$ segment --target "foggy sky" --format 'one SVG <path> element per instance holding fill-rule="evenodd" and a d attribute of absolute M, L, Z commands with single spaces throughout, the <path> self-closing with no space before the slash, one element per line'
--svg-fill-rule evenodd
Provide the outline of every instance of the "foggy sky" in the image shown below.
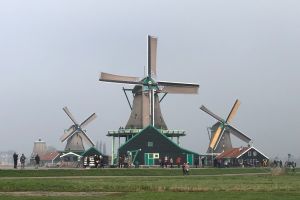
<path fill-rule="evenodd" d="M 256 1 L 137 1 L 11 1 L 0 1 L 0 130 L 1 140 L 0 151 L 13 150 L 30 155 L 34 141 L 41 137 L 48 144 L 61 150 L 66 146 L 59 141 L 60 136 L 72 123 L 61 109 L 67 105 L 79 123 L 95 111 L 99 115 L 97 119 L 87 126 L 87 132 L 93 141 L 102 140 L 110 153 L 111 139 L 106 136 L 107 130 L 117 129 L 121 126 L 125 126 L 130 114 L 130 110 L 122 90 L 123 84 L 102 83 L 98 81 L 100 72 L 143 77 L 146 64 L 147 33 L 158 37 L 157 66 L 157 80 L 200 83 L 199 95 L 168 95 L 161 105 L 164 118 L 169 129 L 185 129 L 188 135 L 182 139 L 182 147 L 204 154 L 208 145 L 207 127 L 216 121 L 198 108 L 203 104 L 225 119 L 237 97 L 242 103 L 232 124 L 253 139 L 253 145 L 270 157 L 291 155 L 300 156 L 299 140 L 300 136 L 300 67 L 300 1 L 278 1 L 274 0 Z M 235 146 L 244 144 L 233 138 Z"/>

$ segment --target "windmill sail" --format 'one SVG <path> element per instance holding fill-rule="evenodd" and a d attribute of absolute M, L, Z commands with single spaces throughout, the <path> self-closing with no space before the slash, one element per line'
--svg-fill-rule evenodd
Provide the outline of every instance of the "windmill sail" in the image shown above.
<path fill-rule="evenodd" d="M 212 128 L 212 132 L 213 132 L 211 139 L 210 137 L 210 142 L 209 147 L 207 152 L 209 153 L 212 151 L 215 153 L 220 153 L 224 151 L 232 148 L 231 140 L 230 137 L 230 133 L 247 143 L 251 140 L 250 138 L 229 124 L 232 120 L 234 116 L 235 116 L 240 105 L 240 101 L 236 100 L 225 122 L 225 120 L 224 120 L 220 117 L 212 112 L 204 106 L 203 105 L 199 108 L 208 114 L 217 120 L 218 120 L 217 124 L 214 125 L 214 128 Z"/>
<path fill-rule="evenodd" d="M 117 75 L 101 72 L 99 81 L 112 82 L 120 83 L 135 84 L 140 84 L 139 79 L 138 77 L 134 77 L 126 76 Z"/>
<path fill-rule="evenodd" d="M 232 126 L 230 125 L 228 125 L 230 133 L 232 134 L 241 140 L 247 143 L 249 143 L 251 140 L 251 138 L 250 138 L 244 134 L 243 133 Z"/>
<path fill-rule="evenodd" d="M 101 73 L 99 81 L 122 83 L 129 84 L 135 84 L 133 91 L 134 98 L 133 102 L 132 111 L 130 117 L 126 126 L 126 128 L 144 128 L 150 124 L 156 127 L 162 127 L 162 129 L 166 129 L 167 127 L 163 119 L 161 112 L 157 93 L 163 92 L 164 93 L 191 94 L 198 94 L 199 84 L 184 83 L 163 81 L 156 81 L 152 78 L 156 77 L 157 72 L 156 68 L 157 48 L 157 38 L 152 36 L 148 35 L 147 48 L 147 76 L 142 79 L 138 79 L 137 77 L 133 77 L 114 75 L 106 73 Z"/>
<path fill-rule="evenodd" d="M 224 130 L 224 128 L 220 126 L 219 126 L 211 140 L 209 147 L 213 149 L 215 149 L 217 142 L 219 141 L 222 134 Z"/>
<path fill-rule="evenodd" d="M 240 101 L 237 99 L 234 104 L 226 120 L 227 123 L 230 123 L 235 115 L 236 115 L 238 109 L 240 105 Z"/>
<path fill-rule="evenodd" d="M 152 36 L 148 35 L 148 75 L 149 77 L 156 76 L 156 63 L 157 47 L 157 38 L 156 38 Z"/>
<path fill-rule="evenodd" d="M 77 122 L 71 113 L 66 106 L 63 108 L 64 111 L 73 122 L 73 123 L 77 125 L 78 123 Z"/>
<path fill-rule="evenodd" d="M 65 151 L 83 151 L 85 150 L 83 142 L 91 146 L 94 146 L 94 144 L 82 129 L 82 128 L 86 126 L 92 121 L 96 118 L 96 114 L 94 113 L 85 120 L 79 125 L 78 124 L 75 120 L 71 113 L 67 108 L 68 107 L 64 107 L 63 109 L 65 112 L 73 122 L 74 124 L 67 130 L 64 133 L 61 137 L 61 142 L 65 142 L 63 141 L 67 140 L 67 145 L 66 143 Z"/>

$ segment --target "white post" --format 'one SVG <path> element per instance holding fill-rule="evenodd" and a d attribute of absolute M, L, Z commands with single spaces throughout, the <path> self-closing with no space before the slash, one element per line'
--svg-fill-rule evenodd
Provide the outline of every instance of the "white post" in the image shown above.
<path fill-rule="evenodd" d="M 114 150 L 115 146 L 114 148 L 115 142 L 115 138 L 113 135 L 112 138 L 113 136 L 112 141 L 112 150 L 111 161 L 111 165 L 114 165 Z"/>

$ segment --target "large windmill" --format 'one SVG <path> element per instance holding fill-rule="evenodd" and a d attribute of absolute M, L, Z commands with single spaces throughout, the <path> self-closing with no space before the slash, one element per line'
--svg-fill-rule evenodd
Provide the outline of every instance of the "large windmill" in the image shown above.
<path fill-rule="evenodd" d="M 83 129 L 85 127 L 92 121 L 96 118 L 96 114 L 94 113 L 90 116 L 84 121 L 80 124 L 77 122 L 67 107 L 62 108 L 64 111 L 72 121 L 74 124 L 70 126 L 70 128 L 66 130 L 60 139 L 62 143 L 63 142 L 67 140 L 67 143 L 64 151 L 81 152 L 85 151 L 84 144 L 88 145 L 89 146 L 94 146 L 94 144 Z"/>
<path fill-rule="evenodd" d="M 222 152 L 232 148 L 231 138 L 230 137 L 230 133 L 247 143 L 249 143 L 251 139 L 240 131 L 231 125 L 230 124 L 238 109 L 240 105 L 240 101 L 237 99 L 234 104 L 226 120 L 223 119 L 209 110 L 204 106 L 203 105 L 199 108 L 214 118 L 218 121 L 211 129 L 211 134 L 209 146 L 207 152 L 208 153 L 222 153 Z"/>
<path fill-rule="evenodd" d="M 156 76 L 156 58 L 157 42 L 157 38 L 152 36 L 148 35 L 147 74 L 147 76 L 143 78 L 126 76 L 115 75 L 107 73 L 102 72 L 100 76 L 100 81 L 122 83 L 136 85 L 132 91 L 134 96 L 132 110 L 130 117 L 127 124 L 125 128 L 127 129 L 134 128 L 138 129 L 142 129 L 148 126 L 149 124 L 161 129 L 168 129 L 163 119 L 160 108 L 158 93 L 162 93 L 169 94 L 173 93 L 180 94 L 194 94 L 198 93 L 199 85 L 191 83 L 184 83 L 164 81 L 158 81 L 154 79 Z"/>

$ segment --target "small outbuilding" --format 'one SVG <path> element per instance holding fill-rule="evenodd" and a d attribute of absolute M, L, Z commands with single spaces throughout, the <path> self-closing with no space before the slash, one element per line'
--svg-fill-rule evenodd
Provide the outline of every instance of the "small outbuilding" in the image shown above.
<path fill-rule="evenodd" d="M 40 162 L 42 166 L 50 167 L 54 167 L 58 165 L 61 159 L 60 160 L 60 156 L 61 154 L 59 152 L 55 151 L 53 152 L 48 152 L 45 154 L 41 156 L 40 157 Z"/>
<path fill-rule="evenodd" d="M 193 152 L 182 148 L 179 146 L 153 126 L 151 124 L 147 127 L 127 141 L 118 149 L 118 154 L 119 162 L 120 164 L 120 160 L 128 160 L 129 164 L 150 166 L 157 165 L 162 165 L 163 162 L 165 166 L 166 165 L 171 165 L 171 161 L 175 165 L 182 164 L 187 162 L 191 165 L 194 165 L 195 158 L 199 158 L 199 154 Z"/>
<path fill-rule="evenodd" d="M 215 166 L 222 167 L 256 167 L 267 166 L 269 162 L 269 158 L 260 151 L 254 147 L 251 146 L 247 147 L 233 148 L 226 151 L 225 151 L 216 157 L 215 162 Z"/>
<path fill-rule="evenodd" d="M 71 152 L 67 152 L 69 153 L 63 153 L 60 157 L 61 159 L 61 163 L 60 167 L 81 167 L 81 160 L 82 156 L 78 154 Z"/>
<path fill-rule="evenodd" d="M 101 153 L 98 149 L 93 146 L 81 154 L 81 155 L 83 158 L 83 166 L 85 167 L 89 166 L 91 167 L 95 167 L 100 166 L 98 167 L 103 167 L 108 164 L 108 156 L 105 155 Z M 95 163 L 98 162 L 97 164 Z"/>

